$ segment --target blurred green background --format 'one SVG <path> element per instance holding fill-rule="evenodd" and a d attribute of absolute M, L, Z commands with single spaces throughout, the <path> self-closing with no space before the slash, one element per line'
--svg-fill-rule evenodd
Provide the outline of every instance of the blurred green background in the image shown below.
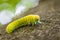
<path fill-rule="evenodd" d="M 16 4 L 20 2 L 22 0 L 0 0 L 0 11 L 4 10 L 5 9 L 10 10 L 14 10 L 16 6 Z"/>

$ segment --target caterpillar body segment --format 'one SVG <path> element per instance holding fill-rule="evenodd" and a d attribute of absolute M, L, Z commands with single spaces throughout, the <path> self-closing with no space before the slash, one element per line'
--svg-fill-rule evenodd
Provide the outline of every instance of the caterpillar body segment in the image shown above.
<path fill-rule="evenodd" d="M 40 17 L 37 15 L 28 15 L 24 17 L 23 17 L 12 22 L 7 26 L 6 31 L 7 33 L 11 33 L 12 32 L 16 29 L 23 26 L 28 25 L 33 25 L 31 26 L 35 25 L 35 24 L 40 22 Z"/>

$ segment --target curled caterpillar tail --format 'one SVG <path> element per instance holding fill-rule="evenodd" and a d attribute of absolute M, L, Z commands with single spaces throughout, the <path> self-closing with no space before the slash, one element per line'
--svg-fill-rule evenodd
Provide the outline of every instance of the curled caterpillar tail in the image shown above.
<path fill-rule="evenodd" d="M 23 26 L 30 25 L 30 24 L 35 25 L 35 24 L 40 22 L 40 16 L 36 15 L 28 15 L 24 17 L 23 17 L 12 22 L 6 27 L 6 31 L 7 33 L 11 33 L 16 29 Z"/>

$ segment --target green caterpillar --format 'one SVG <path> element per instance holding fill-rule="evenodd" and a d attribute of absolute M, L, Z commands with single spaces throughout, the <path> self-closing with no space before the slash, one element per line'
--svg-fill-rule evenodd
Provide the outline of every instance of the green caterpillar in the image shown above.
<path fill-rule="evenodd" d="M 12 22 L 6 27 L 6 31 L 7 33 L 11 33 L 16 29 L 23 26 L 27 25 L 31 25 L 29 24 L 33 25 L 31 26 L 35 25 L 35 24 L 40 22 L 40 17 L 37 15 L 28 15 L 24 17 L 23 17 Z"/>

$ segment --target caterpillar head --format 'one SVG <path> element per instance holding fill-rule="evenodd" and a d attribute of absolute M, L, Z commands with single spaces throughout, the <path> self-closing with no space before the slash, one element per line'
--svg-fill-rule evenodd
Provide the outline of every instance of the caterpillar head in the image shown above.
<path fill-rule="evenodd" d="M 40 20 L 40 16 L 39 15 L 35 15 L 35 24 L 40 24 L 41 23 Z"/>
<path fill-rule="evenodd" d="M 38 15 L 30 15 L 30 16 L 33 20 L 32 21 L 32 25 L 36 24 L 34 25 L 39 24 L 41 23 L 40 20 L 40 16 Z"/>

